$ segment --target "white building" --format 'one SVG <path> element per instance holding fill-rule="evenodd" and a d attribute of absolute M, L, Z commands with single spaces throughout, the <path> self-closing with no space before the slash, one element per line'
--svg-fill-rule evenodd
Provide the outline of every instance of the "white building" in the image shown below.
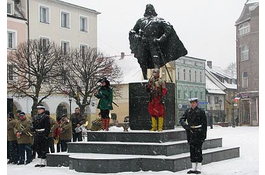
<path fill-rule="evenodd" d="M 97 15 L 101 13 L 94 10 L 65 2 L 60 0 L 24 0 L 20 2 L 9 0 L 7 2 L 7 12 L 9 16 L 11 12 L 16 12 L 14 16 L 22 17 L 28 20 L 27 22 L 29 30 L 25 30 L 27 38 L 32 39 L 42 39 L 44 44 L 50 41 L 55 42 L 59 46 L 64 49 L 65 52 L 69 51 L 70 47 L 84 49 L 88 47 L 97 48 Z M 60 94 L 55 94 L 44 101 L 43 103 L 50 112 L 51 116 L 55 116 L 58 111 L 70 113 L 70 104 L 72 113 L 75 107 L 77 106 L 74 101 L 70 102 L 67 96 Z M 8 98 L 13 98 L 14 110 L 20 109 L 28 114 L 31 112 L 32 100 L 28 98 L 21 98 L 13 97 L 12 94 L 7 94 Z M 94 103 L 86 109 L 88 113 L 95 113 L 95 104 Z"/>

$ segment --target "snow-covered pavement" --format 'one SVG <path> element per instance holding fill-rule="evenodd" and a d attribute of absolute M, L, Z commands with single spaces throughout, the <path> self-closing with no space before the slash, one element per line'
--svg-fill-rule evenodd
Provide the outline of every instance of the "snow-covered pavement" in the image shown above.
<path fill-rule="evenodd" d="M 214 129 L 208 129 L 208 138 L 219 137 L 223 137 L 223 147 L 238 146 L 240 147 L 240 157 L 235 159 L 212 163 L 204 165 L 202 171 L 203 171 L 202 175 L 259 175 L 259 127 L 238 127 L 234 128 L 230 127 L 223 127 L 215 126 Z M 49 167 L 39 168 L 35 168 L 34 165 L 40 160 L 36 159 L 29 165 L 7 165 L 7 174 L 10 175 L 24 174 L 31 175 L 94 175 L 99 175 L 92 173 L 79 173 L 75 171 L 71 170 L 67 167 L 63 167 L 53 168 Z M 166 175 L 164 174 L 172 175 L 170 174 L 186 175 L 188 170 L 183 170 L 175 173 L 167 171 L 153 172 L 152 171 L 146 172 L 132 172 L 114 173 L 117 175 L 129 175 L 133 174 L 138 175 Z"/>

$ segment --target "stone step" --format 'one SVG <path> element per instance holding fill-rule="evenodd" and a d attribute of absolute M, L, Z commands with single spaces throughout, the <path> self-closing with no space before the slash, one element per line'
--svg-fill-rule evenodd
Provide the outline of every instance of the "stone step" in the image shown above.
<path fill-rule="evenodd" d="M 105 154 L 78 153 L 62 153 L 58 154 L 48 154 L 47 159 L 47 166 L 69 166 L 69 168 L 74 170 L 78 172 L 101 173 L 111 173 L 126 172 L 149 171 L 165 171 L 165 170 L 174 172 L 190 168 L 191 164 L 189 156 L 189 153 L 180 154 L 178 155 L 168 156 L 132 155 Z M 228 148 L 215 148 L 211 149 L 203 150 L 203 164 L 225 160 L 239 157 L 239 147 L 232 147 Z M 61 160 L 61 164 L 55 163 L 55 156 L 60 156 Z M 66 164 L 68 160 L 68 165 Z M 64 157 L 64 160 L 61 159 Z"/>
<path fill-rule="evenodd" d="M 71 153 L 92 153 L 113 154 L 120 154 L 143 155 L 162 155 L 169 156 L 184 153 L 189 152 L 189 146 L 187 142 L 188 141 L 174 141 L 176 142 L 156 143 L 145 143 L 123 142 L 72 142 L 68 143 L 68 152 Z M 206 139 L 203 145 L 203 149 L 207 149 L 219 147 L 222 147 L 222 138 L 215 138 L 211 139 Z"/>
<path fill-rule="evenodd" d="M 87 134 L 87 141 L 92 142 L 90 141 L 95 141 L 116 142 L 147 142 L 162 143 L 166 142 L 177 141 L 186 140 L 186 131 L 181 128 L 176 128 L 178 129 L 170 130 L 165 130 L 161 132 L 153 131 L 155 132 L 145 131 L 140 130 L 142 131 L 135 130 L 127 132 L 115 132 L 107 131 L 109 132 L 103 131 L 88 131 Z"/>

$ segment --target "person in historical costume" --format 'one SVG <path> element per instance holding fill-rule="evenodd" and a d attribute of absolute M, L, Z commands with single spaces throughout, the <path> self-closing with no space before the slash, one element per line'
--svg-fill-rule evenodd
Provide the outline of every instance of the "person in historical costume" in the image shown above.
<path fill-rule="evenodd" d="M 71 140 L 73 135 L 72 134 L 72 124 L 70 120 L 68 119 L 66 114 L 63 114 L 61 118 L 61 121 L 58 128 L 59 134 L 59 142 L 61 147 L 61 151 L 63 152 L 67 151 L 67 143 L 72 141 Z"/>
<path fill-rule="evenodd" d="M 78 139 L 78 141 L 82 141 L 82 130 L 81 125 L 85 124 L 86 120 L 82 114 L 80 112 L 80 108 L 78 107 L 75 108 L 75 113 L 72 114 L 70 118 L 70 120 L 72 124 L 73 138 L 73 142 L 76 142 Z"/>
<path fill-rule="evenodd" d="M 112 107 L 113 99 L 113 91 L 111 87 L 110 86 L 110 82 L 105 78 L 104 78 L 100 80 L 101 84 L 101 86 L 97 92 L 96 90 L 94 94 L 99 100 L 99 102 L 97 108 L 100 109 L 100 112 L 102 120 L 102 130 L 108 131 L 109 130 L 109 126 L 110 118 L 109 116 L 110 110 L 113 110 L 113 105 Z"/>
<path fill-rule="evenodd" d="M 50 133 L 51 128 L 50 124 L 50 120 L 49 116 L 45 114 L 45 107 L 40 105 L 41 106 L 37 106 L 37 115 L 33 117 L 33 122 L 34 140 L 34 146 L 39 158 L 41 159 L 40 164 L 36 164 L 35 167 L 42 167 L 46 166 L 46 154 L 49 153 L 49 148 L 48 137 Z"/>
<path fill-rule="evenodd" d="M 8 164 L 17 164 L 18 160 L 18 148 L 16 134 L 14 133 L 14 129 L 18 120 L 17 121 L 14 117 L 14 115 L 11 111 L 8 115 L 7 122 L 7 134 L 8 148 L 7 153 L 8 151 L 9 159 Z"/>
<path fill-rule="evenodd" d="M 185 48 L 183 44 L 177 35 L 172 25 L 168 22 L 167 22 L 162 18 L 157 17 L 157 14 L 152 4 L 147 4 L 145 12 L 144 17 L 139 19 L 136 23 L 134 27 L 129 33 L 130 48 L 132 53 L 134 53 L 134 57 L 137 58 L 143 73 L 143 77 L 147 80 L 147 69 L 159 68 L 163 66 L 167 63 L 187 54 L 187 50 Z"/>
<path fill-rule="evenodd" d="M 163 80 L 159 77 L 160 73 L 159 69 L 155 68 L 154 70 L 153 68 L 153 74 L 151 78 L 149 80 L 147 86 L 147 92 L 151 93 L 150 94 L 150 99 L 148 109 L 150 116 L 151 114 L 152 127 L 150 131 L 161 131 L 163 130 L 163 126 L 165 114 L 165 97 L 167 92 L 166 85 L 165 81 Z M 157 118 L 158 120 L 158 129 L 157 126 Z"/>
<path fill-rule="evenodd" d="M 47 110 L 46 109 L 45 114 L 49 116 L 50 124 L 51 129 L 48 137 L 48 143 L 50 151 L 50 153 L 55 153 L 54 142 L 54 132 L 55 130 L 58 126 L 57 122 L 50 116 L 50 112 Z"/>
<path fill-rule="evenodd" d="M 19 158 L 18 165 L 29 164 L 32 160 L 32 146 L 31 148 L 33 134 L 31 132 L 31 121 L 27 119 L 26 115 L 24 112 L 20 112 L 19 115 L 19 119 L 14 129 L 14 133 L 16 134 L 18 146 Z M 27 156 L 25 162 L 25 151 Z"/>
<path fill-rule="evenodd" d="M 204 110 L 198 107 L 198 98 L 191 98 L 190 100 L 189 98 L 190 104 L 190 108 L 186 110 L 182 117 L 180 118 L 179 122 L 186 131 L 187 135 L 187 140 L 190 146 L 190 158 L 192 165 L 192 169 L 187 172 L 189 174 L 193 173 L 196 174 L 200 174 L 201 172 L 202 160 L 203 160 L 202 153 L 202 145 L 206 138 L 207 134 L 207 118 Z"/>

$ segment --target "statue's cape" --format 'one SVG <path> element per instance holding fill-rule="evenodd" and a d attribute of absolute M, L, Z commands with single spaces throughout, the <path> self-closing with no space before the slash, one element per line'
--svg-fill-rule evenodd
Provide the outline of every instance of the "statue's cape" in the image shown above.
<path fill-rule="evenodd" d="M 187 55 L 188 52 L 187 51 L 183 44 L 177 35 L 172 25 L 169 26 L 171 26 L 171 30 L 170 34 L 164 42 L 160 42 L 159 44 L 159 48 L 156 48 L 162 51 L 162 55 L 159 56 L 163 59 L 160 59 L 160 67 L 164 66 L 167 63 L 171 61 L 177 60 L 179 57 Z M 143 47 L 136 37 L 134 33 L 130 33 L 129 37 L 131 52 L 134 53 L 134 57 L 136 57 L 137 58 L 140 65 L 143 61 L 138 59 L 145 59 L 147 62 L 147 68 L 149 69 L 153 69 L 154 67 L 154 65 L 152 61 L 151 55 L 150 55 L 146 58 L 141 58 L 141 54 L 143 53 L 140 53 L 138 48 L 141 47 Z"/>

